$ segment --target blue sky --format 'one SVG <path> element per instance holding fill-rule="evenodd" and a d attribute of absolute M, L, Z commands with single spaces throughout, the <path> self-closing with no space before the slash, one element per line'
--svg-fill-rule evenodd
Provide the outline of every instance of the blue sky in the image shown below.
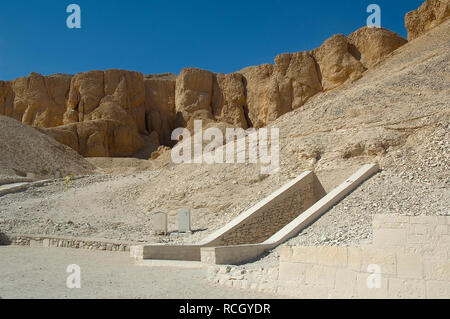
<path fill-rule="evenodd" d="M 317 1 L 289 0 L 220 0 L 144 0 L 18 0 L 0 2 L 0 80 L 9 80 L 35 72 L 47 75 L 57 73 L 75 74 L 79 72 L 115 68 L 140 71 L 145 74 L 170 72 L 179 73 L 183 67 L 196 67 L 224 73 L 236 71 L 247 66 L 273 62 L 275 55 L 285 52 L 294 52 L 313 49 L 333 34 L 339 33 L 348 34 L 365 25 L 368 14 L 365 10 L 370 3 L 377 3 L 382 9 L 382 26 L 406 37 L 403 18 L 406 12 L 416 9 L 425 0 L 321 0 Z M 67 29 L 66 22 L 67 16 L 66 9 L 71 2 L 80 5 L 82 12 L 82 29 Z"/>

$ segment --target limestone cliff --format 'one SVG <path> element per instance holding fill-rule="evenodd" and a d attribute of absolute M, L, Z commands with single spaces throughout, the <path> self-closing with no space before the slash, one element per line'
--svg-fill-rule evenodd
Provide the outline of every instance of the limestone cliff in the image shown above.
<path fill-rule="evenodd" d="M 405 23 L 408 33 L 408 40 L 412 40 L 416 38 L 445 21 L 450 15 L 450 0 L 427 0 L 416 10 L 410 12 L 406 15 L 405 19 Z"/>
<path fill-rule="evenodd" d="M 220 122 L 226 125 L 245 128 L 266 126 L 285 113 L 301 107 L 312 97 L 321 92 L 333 90 L 354 82 L 361 78 L 367 70 L 373 68 L 407 41 L 395 33 L 382 28 L 364 27 L 347 36 L 340 34 L 332 36 L 318 48 L 308 52 L 286 53 L 277 56 L 273 64 L 252 66 L 232 74 L 216 74 L 209 71 L 192 68 L 183 69 L 178 76 L 171 74 L 147 75 L 137 72 L 118 70 L 93 71 L 71 75 L 60 74 L 45 76 L 33 73 L 28 76 L 11 81 L 0 81 L 0 113 L 37 128 L 87 157 L 131 156 L 139 152 L 145 157 L 162 145 L 171 146 L 171 131 L 180 126 L 191 128 L 195 119 L 202 119 L 210 123 Z M 449 0 L 428 0 L 418 9 L 405 15 L 409 38 L 413 39 L 445 20 L 449 15 Z M 148 145 L 150 140 L 152 145 L 150 152 L 142 152 Z"/>

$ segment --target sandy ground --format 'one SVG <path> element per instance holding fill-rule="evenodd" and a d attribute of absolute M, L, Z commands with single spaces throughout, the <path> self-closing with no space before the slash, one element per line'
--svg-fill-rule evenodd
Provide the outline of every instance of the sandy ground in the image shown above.
<path fill-rule="evenodd" d="M 0 247 L 0 297 L 4 299 L 21 298 L 32 299 L 39 298 L 50 299 L 109 298 L 154 299 L 203 299 L 207 298 L 216 299 L 272 299 L 277 297 L 272 295 L 254 292 L 237 290 L 220 286 L 215 286 L 205 280 L 206 276 L 206 269 L 196 269 L 137 266 L 127 253 L 117 253 L 57 248 L 28 248 L 13 246 Z M 66 273 L 67 265 L 76 264 L 81 267 L 81 289 L 67 289 L 66 284 L 67 277 L 71 274 Z"/>

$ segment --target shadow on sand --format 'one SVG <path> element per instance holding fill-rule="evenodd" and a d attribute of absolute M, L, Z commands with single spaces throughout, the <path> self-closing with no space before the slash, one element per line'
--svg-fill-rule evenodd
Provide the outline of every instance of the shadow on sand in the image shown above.
<path fill-rule="evenodd" d="M 0 231 L 0 246 L 6 246 L 11 244 L 12 243 L 8 236 Z"/>

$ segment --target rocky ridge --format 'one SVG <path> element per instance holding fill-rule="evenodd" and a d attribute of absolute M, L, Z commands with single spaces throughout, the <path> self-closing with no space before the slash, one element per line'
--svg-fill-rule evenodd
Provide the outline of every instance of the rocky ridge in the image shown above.
<path fill-rule="evenodd" d="M 280 128 L 280 171 L 272 175 L 261 175 L 258 166 L 248 164 L 215 164 L 211 165 L 191 164 L 175 165 L 163 154 L 156 161 L 138 161 L 152 163 L 140 171 L 91 176 L 78 180 L 65 193 L 63 181 L 52 181 L 43 186 L 30 188 L 21 193 L 11 194 L 0 198 L 0 231 L 7 233 L 65 235 L 152 242 L 196 242 L 230 221 L 239 214 L 306 170 L 314 170 L 328 192 L 365 163 L 378 163 L 383 171 L 364 184 L 296 238 L 291 243 L 316 244 L 353 244 L 370 239 L 371 215 L 378 213 L 391 213 L 421 215 L 448 215 L 449 187 L 449 99 L 450 19 L 419 37 L 401 47 L 370 69 L 356 82 L 315 95 L 301 107 L 281 116 L 268 126 Z M 182 237 L 176 235 L 176 210 L 187 207 L 192 209 L 194 234 Z M 169 213 L 171 237 L 156 237 L 152 235 L 152 214 L 162 210 Z M 110 168 L 119 169 L 123 164 L 108 158 Z M 160 99 L 162 104 L 169 100 Z M 156 76 L 166 78 L 171 75 Z"/>
<path fill-rule="evenodd" d="M 364 73 L 408 41 L 385 29 L 363 27 L 349 36 L 337 35 L 329 39 L 319 48 L 308 52 L 288 53 L 277 56 L 274 63 L 251 67 L 229 74 L 217 74 L 209 71 L 192 68 L 183 69 L 178 77 L 172 74 L 146 75 L 138 72 L 119 70 L 93 71 L 73 75 L 59 74 L 44 76 L 36 73 L 11 81 L 0 81 L 0 113 L 37 128 L 86 157 L 121 157 L 132 156 L 141 151 L 140 157 L 148 157 L 161 145 L 172 146 L 171 133 L 177 126 L 192 128 L 193 119 L 201 119 L 209 123 L 223 122 L 230 126 L 245 128 L 266 126 L 285 113 L 301 107 L 312 97 L 321 92 L 331 90 L 358 80 Z"/>

